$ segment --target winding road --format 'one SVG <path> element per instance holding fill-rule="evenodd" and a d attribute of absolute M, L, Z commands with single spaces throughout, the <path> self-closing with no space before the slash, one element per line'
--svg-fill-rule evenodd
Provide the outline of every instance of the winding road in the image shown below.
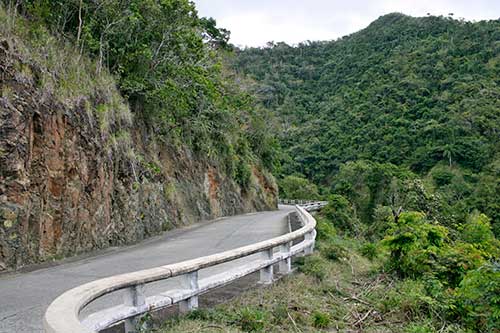
<path fill-rule="evenodd" d="M 281 206 L 278 211 L 254 213 L 222 218 L 216 220 L 169 232 L 163 236 L 129 247 L 108 251 L 103 254 L 25 273 L 0 275 L 0 333 L 43 332 L 42 320 L 45 310 L 52 300 L 67 290 L 90 281 L 109 276 L 150 268 L 225 251 L 288 233 L 288 224 L 286 218 L 293 206 Z M 111 304 L 118 304 L 122 298 L 117 292 L 104 299 L 92 304 L 91 309 L 105 308 Z M 232 262 L 201 271 L 200 275 L 210 275 L 219 273 L 239 263 Z M 174 279 L 153 286 L 145 292 L 152 294 L 179 282 Z"/>

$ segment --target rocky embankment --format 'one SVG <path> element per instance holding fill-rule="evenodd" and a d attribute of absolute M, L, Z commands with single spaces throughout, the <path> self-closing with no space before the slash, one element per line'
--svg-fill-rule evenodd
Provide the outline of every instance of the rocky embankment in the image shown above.
<path fill-rule="evenodd" d="M 139 120 L 135 120 L 123 101 L 117 104 L 110 92 L 104 90 L 92 96 L 80 96 L 62 101 L 43 83 L 48 70 L 25 59 L 17 52 L 15 42 L 3 40 L 0 47 L 0 85 L 1 89 L 0 108 L 0 271 L 18 268 L 25 265 L 56 259 L 107 247 L 133 243 L 176 227 L 225 215 L 275 208 L 277 191 L 273 178 L 258 167 L 253 167 L 250 185 L 243 189 L 215 163 L 197 157 L 187 148 L 159 142 Z"/>

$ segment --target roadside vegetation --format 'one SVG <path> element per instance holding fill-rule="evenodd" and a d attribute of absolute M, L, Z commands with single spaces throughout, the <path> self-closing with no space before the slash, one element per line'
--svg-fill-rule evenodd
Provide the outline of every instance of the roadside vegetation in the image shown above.
<path fill-rule="evenodd" d="M 395 13 L 383 16 L 361 31 L 335 41 L 302 43 L 296 47 L 274 42 L 265 47 L 239 50 L 233 64 L 235 70 L 257 82 L 254 90 L 262 105 L 274 111 L 281 121 L 282 166 L 277 175 L 282 197 L 288 199 L 325 199 L 330 202 L 319 215 L 321 237 L 318 254 L 304 259 L 299 273 L 266 290 L 259 290 L 214 310 L 196 312 L 177 325 L 216 325 L 241 331 L 288 332 L 347 331 L 378 332 L 499 332 L 500 322 L 500 161 L 498 77 L 500 68 L 498 43 L 499 21 L 468 22 L 447 17 L 415 18 Z M 260 326 L 246 326 L 249 311 Z M 277 309 L 285 299 L 284 311 Z"/>
<path fill-rule="evenodd" d="M 398 223 L 392 223 L 379 241 L 370 242 L 352 238 L 338 231 L 324 214 L 319 217 L 317 251 L 311 256 L 300 258 L 296 264 L 298 272 L 281 280 L 268 288 L 261 288 L 247 292 L 226 304 L 210 309 L 197 310 L 185 316 L 167 321 L 162 327 L 144 330 L 166 333 L 172 332 L 406 332 L 410 333 L 453 332 L 497 332 L 500 324 L 500 264 L 490 259 L 498 254 L 498 244 L 493 237 L 487 222 L 479 216 L 469 227 L 473 237 L 452 241 L 447 236 L 443 227 L 428 222 L 421 213 L 402 213 Z"/>

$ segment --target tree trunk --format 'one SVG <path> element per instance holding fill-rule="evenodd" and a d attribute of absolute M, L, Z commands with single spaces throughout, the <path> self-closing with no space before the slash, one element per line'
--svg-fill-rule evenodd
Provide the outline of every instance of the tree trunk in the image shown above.
<path fill-rule="evenodd" d="M 77 35 L 77 46 L 78 46 L 80 41 L 82 29 L 83 22 L 82 17 L 82 10 L 83 0 L 80 0 L 79 7 L 78 17 L 79 19 L 79 23 Z"/>

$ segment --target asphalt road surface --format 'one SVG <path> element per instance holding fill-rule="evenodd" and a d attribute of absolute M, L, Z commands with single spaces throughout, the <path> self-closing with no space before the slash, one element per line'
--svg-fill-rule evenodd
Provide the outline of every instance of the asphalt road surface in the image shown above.
<path fill-rule="evenodd" d="M 278 236 L 288 232 L 286 217 L 292 206 L 281 206 L 279 211 L 253 213 L 219 219 L 184 229 L 172 231 L 160 237 L 129 247 L 108 251 L 104 254 L 76 260 L 51 267 L 24 273 L 0 275 L 0 333 L 43 332 L 42 321 L 45 310 L 52 300 L 67 290 L 82 284 L 101 278 L 178 262 L 228 250 Z M 89 309 L 92 311 L 120 303 L 121 297 L 118 292 L 92 303 Z M 177 283 L 174 278 L 169 281 L 154 283 L 146 288 L 147 296 L 166 290 Z M 201 277 L 221 272 L 230 267 L 238 265 L 238 262 L 232 262 L 207 269 L 200 272 Z"/>

